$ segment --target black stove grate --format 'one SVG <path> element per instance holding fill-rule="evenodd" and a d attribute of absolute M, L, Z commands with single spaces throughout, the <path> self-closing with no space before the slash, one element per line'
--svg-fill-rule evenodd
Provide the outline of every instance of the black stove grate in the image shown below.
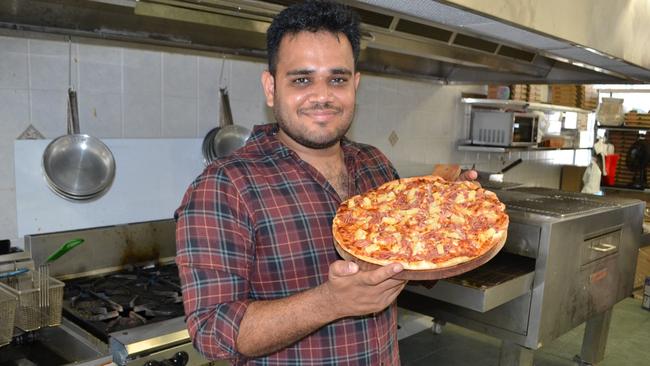
<path fill-rule="evenodd" d="M 104 341 L 108 341 L 108 334 L 114 332 L 182 316 L 184 315 L 179 278 L 176 266 L 172 265 L 167 265 L 159 267 L 134 268 L 103 276 L 82 278 L 66 281 L 63 305 L 64 315 L 87 331 Z"/>

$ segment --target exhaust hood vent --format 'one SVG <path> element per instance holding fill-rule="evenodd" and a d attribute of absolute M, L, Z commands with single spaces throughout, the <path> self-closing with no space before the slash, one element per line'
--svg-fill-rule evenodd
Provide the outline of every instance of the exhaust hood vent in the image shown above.
<path fill-rule="evenodd" d="M 447 30 L 410 21 L 406 20 L 400 19 L 395 28 L 395 31 L 416 35 L 443 42 L 449 42 L 453 34 L 453 32 Z"/>
<path fill-rule="evenodd" d="M 525 51 L 517 48 L 511 47 L 505 45 L 501 45 L 501 46 L 497 53 L 502 56 L 513 58 L 528 62 L 532 62 L 535 57 L 535 53 Z"/>
<path fill-rule="evenodd" d="M 389 28 L 394 18 L 394 17 L 387 15 L 355 7 L 355 9 L 359 15 L 363 23 L 384 28 Z"/>
<path fill-rule="evenodd" d="M 490 53 L 494 53 L 497 49 L 499 45 L 496 43 L 458 33 L 454 39 L 453 44 L 486 52 Z"/>
<path fill-rule="evenodd" d="M 342 0 L 360 13 L 363 34 L 359 68 L 366 71 L 432 80 L 444 83 L 627 83 L 650 80 L 650 71 L 588 52 L 593 62 L 561 56 L 578 49 L 576 54 L 581 55 L 587 52 L 566 42 L 553 39 L 432 0 L 395 1 L 391 0 Z M 297 2 L 292 0 L 65 0 L 55 2 L 44 0 L 0 0 L 0 28 L 74 35 L 212 51 L 261 58 L 265 57 L 265 33 L 273 17 L 285 6 Z M 561 49 L 553 54 L 552 47 Z"/>

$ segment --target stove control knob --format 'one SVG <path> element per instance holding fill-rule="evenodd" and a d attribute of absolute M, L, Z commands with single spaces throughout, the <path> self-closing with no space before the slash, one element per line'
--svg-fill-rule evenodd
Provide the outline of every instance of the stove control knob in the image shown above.
<path fill-rule="evenodd" d="M 189 359 L 189 356 L 187 352 L 183 351 L 179 351 L 169 360 L 171 365 L 178 366 L 184 366 L 188 363 Z"/>
<path fill-rule="evenodd" d="M 167 360 L 161 361 L 156 361 L 152 360 L 145 363 L 144 366 L 186 366 L 189 360 L 189 355 L 184 351 L 179 351 L 171 358 Z"/>

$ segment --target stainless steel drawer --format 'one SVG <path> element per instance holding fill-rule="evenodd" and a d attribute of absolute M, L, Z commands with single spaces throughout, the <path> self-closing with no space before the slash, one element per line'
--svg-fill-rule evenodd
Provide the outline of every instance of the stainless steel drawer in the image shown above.
<path fill-rule="evenodd" d="M 617 253 L 619 248 L 621 235 L 621 229 L 595 236 L 591 236 L 585 239 L 582 244 L 581 257 L 580 265 L 585 265 L 610 255 Z"/>
<path fill-rule="evenodd" d="M 535 261 L 529 258 L 502 252 L 486 264 L 474 270 L 458 276 L 440 281 L 430 289 L 414 281 L 410 282 L 405 290 L 480 312 L 486 312 L 523 295 L 531 291 L 534 275 Z"/>

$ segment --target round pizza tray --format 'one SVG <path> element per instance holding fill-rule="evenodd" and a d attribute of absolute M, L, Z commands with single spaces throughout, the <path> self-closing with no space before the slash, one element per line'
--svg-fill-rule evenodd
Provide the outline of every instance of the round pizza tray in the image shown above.
<path fill-rule="evenodd" d="M 392 278 L 406 280 L 435 280 L 453 277 L 472 270 L 486 263 L 496 255 L 503 247 L 506 241 L 505 235 L 503 240 L 482 255 L 467 262 L 453 266 L 444 268 L 425 270 L 409 270 L 405 269 L 396 275 Z M 355 257 L 340 247 L 335 239 L 335 249 L 343 259 L 352 261 L 358 264 L 360 269 L 364 271 L 374 270 L 382 266 L 370 263 Z"/>

